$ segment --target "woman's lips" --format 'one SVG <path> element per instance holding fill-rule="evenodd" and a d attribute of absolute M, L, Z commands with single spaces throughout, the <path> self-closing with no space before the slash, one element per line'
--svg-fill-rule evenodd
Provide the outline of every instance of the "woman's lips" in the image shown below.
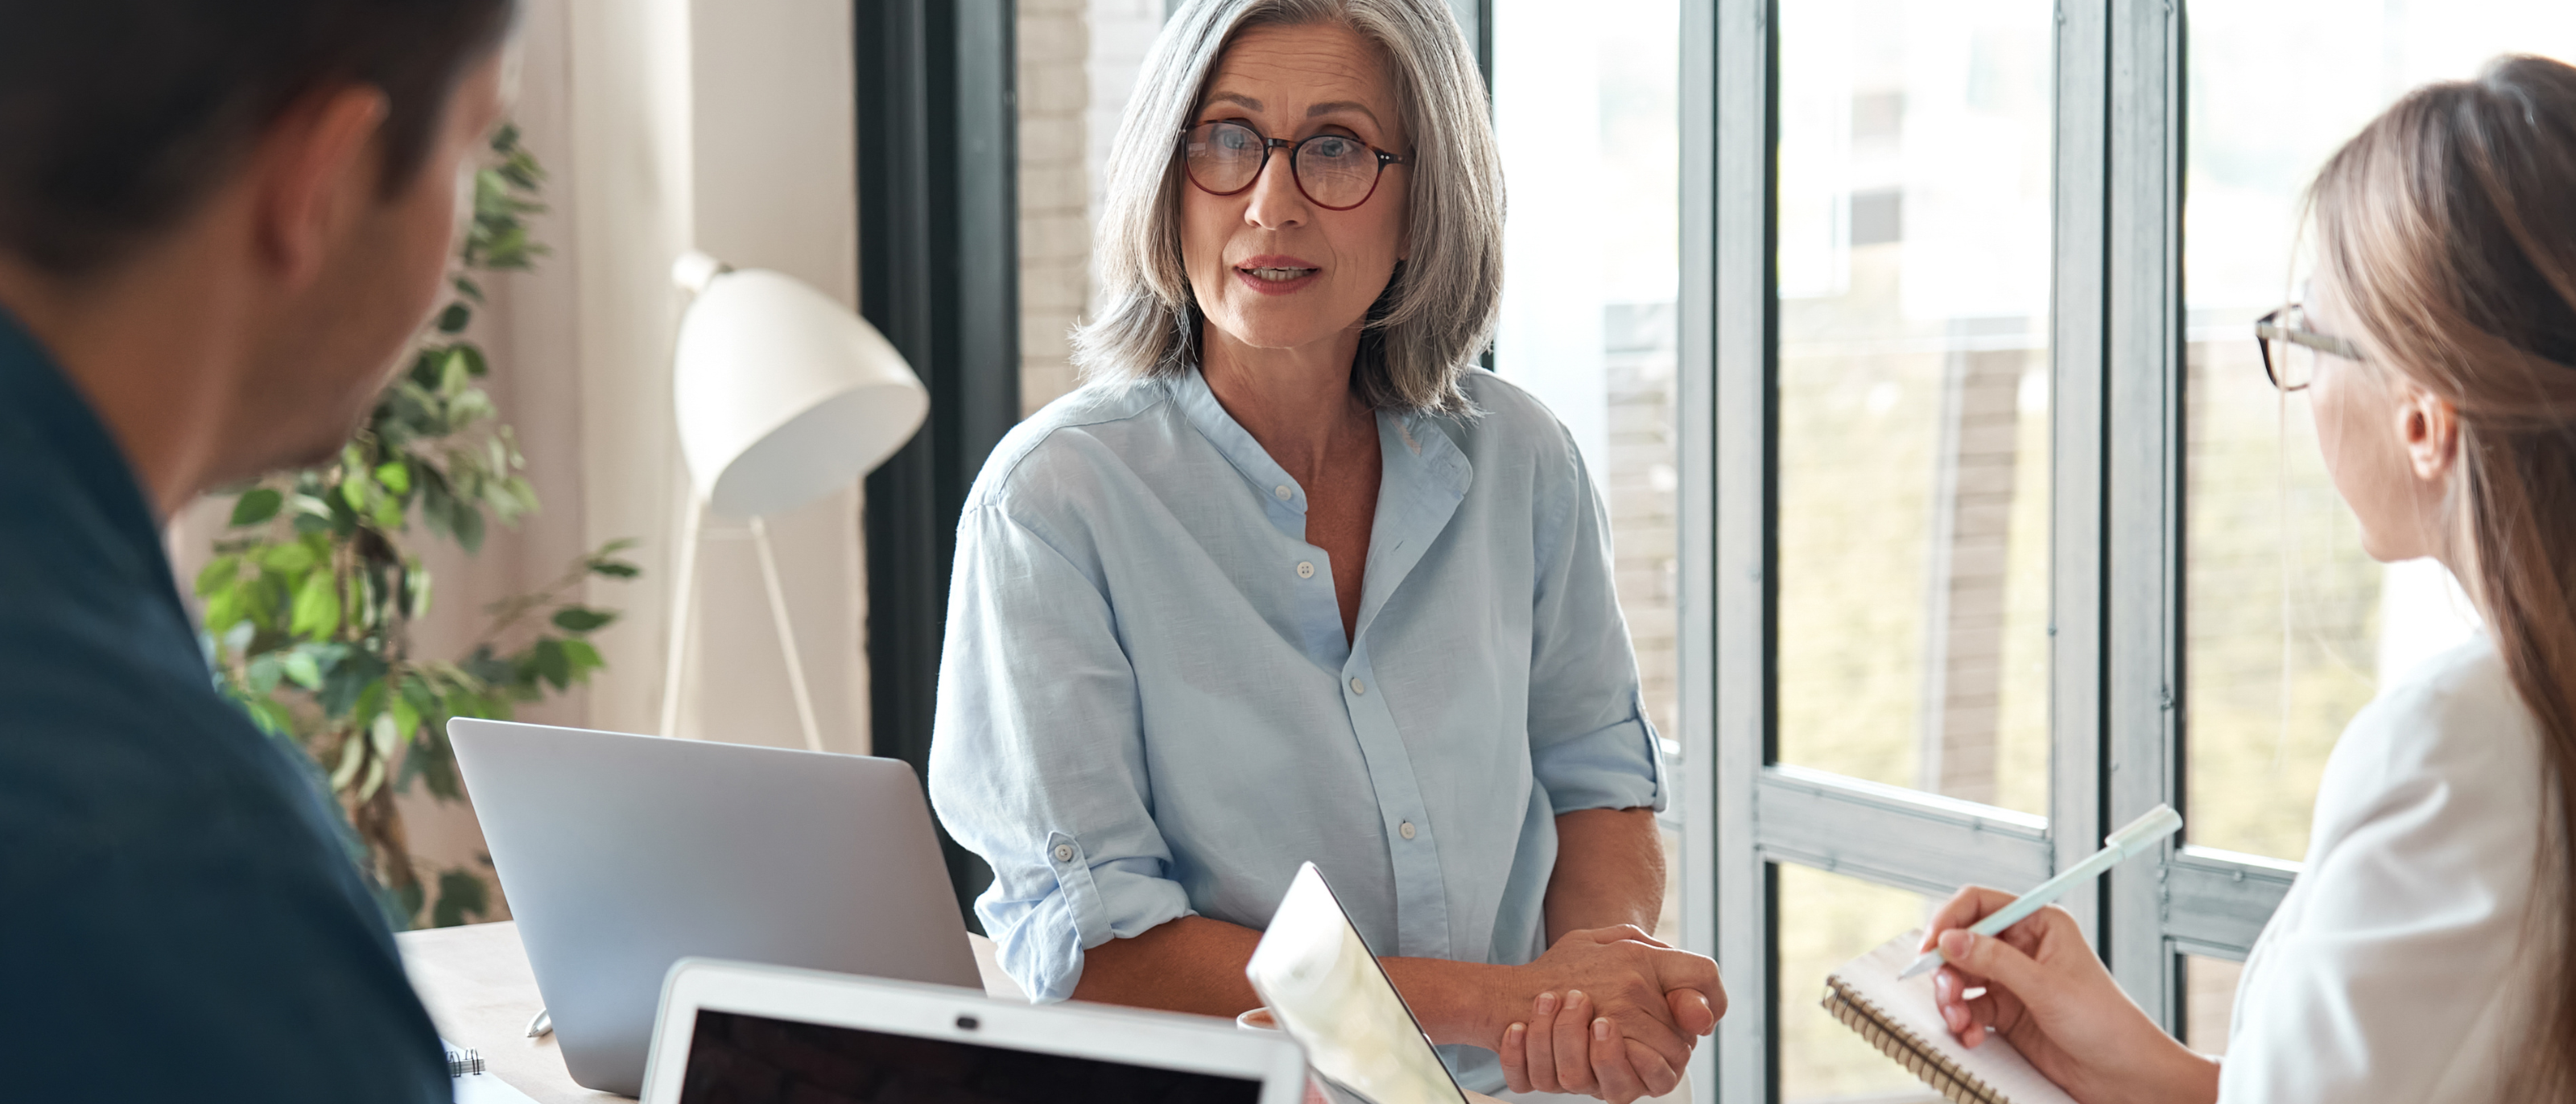
<path fill-rule="evenodd" d="M 1250 290 L 1264 294 L 1288 294 L 1308 286 L 1320 272 L 1320 268 L 1298 258 L 1286 256 L 1260 256 L 1247 259 L 1233 267 L 1238 279 Z"/>

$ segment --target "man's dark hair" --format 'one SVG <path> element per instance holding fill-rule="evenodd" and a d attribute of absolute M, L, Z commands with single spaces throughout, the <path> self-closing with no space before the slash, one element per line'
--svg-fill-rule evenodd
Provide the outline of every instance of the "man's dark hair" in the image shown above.
<path fill-rule="evenodd" d="M 383 194 L 398 194 L 419 174 L 459 80 L 498 46 L 516 17 L 517 0 L 0 0 L 0 250 L 56 277 L 75 278 L 103 269 L 184 218 L 225 182 L 264 130 L 302 96 L 340 81 L 370 84 L 387 94 L 390 110 L 380 133 Z"/>

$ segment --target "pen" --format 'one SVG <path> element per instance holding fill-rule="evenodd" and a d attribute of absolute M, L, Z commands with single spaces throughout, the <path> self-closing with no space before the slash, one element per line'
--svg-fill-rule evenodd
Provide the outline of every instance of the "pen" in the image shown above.
<path fill-rule="evenodd" d="M 2073 887 L 2103 873 L 2181 828 L 2183 819 L 2168 805 L 2160 804 L 2141 817 L 2111 834 L 2100 851 L 2044 882 L 1967 929 L 1979 935 L 1992 937 L 2052 902 Z M 1947 961 L 1937 947 L 1922 954 L 1898 975 L 1900 980 L 1915 978 L 1936 968 Z"/>

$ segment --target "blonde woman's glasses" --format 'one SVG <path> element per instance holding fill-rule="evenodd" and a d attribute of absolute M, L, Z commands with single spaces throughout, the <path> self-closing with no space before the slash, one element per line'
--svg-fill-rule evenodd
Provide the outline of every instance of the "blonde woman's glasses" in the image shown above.
<path fill-rule="evenodd" d="M 1238 194 L 1253 186 L 1274 149 L 1290 149 L 1290 170 L 1300 191 L 1315 204 L 1329 210 L 1350 210 L 1370 199 L 1386 165 L 1407 163 L 1404 157 L 1375 148 L 1348 135 L 1325 133 L 1295 141 L 1266 137 L 1243 122 L 1203 122 L 1181 132 L 1181 150 L 1190 180 L 1200 189 L 1222 197 Z"/>
<path fill-rule="evenodd" d="M 2315 381 L 2316 354 L 2321 353 L 2355 361 L 2362 360 L 2359 350 L 2349 340 L 2320 333 L 2308 327 L 2303 307 L 2293 302 L 2256 319 L 2255 329 L 2267 378 L 2281 391 L 2295 391 L 2307 388 Z"/>

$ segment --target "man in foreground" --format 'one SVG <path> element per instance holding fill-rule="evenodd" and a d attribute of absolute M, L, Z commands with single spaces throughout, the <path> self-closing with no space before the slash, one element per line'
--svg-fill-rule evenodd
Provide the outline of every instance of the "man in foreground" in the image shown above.
<path fill-rule="evenodd" d="M 432 307 L 458 224 L 460 173 L 501 111 L 499 50 L 516 10 L 504 0 L 0 0 L 0 1060 L 13 1099 L 72 1100 L 446 1101 L 449 1092 L 436 1040 L 329 801 L 291 747 L 266 737 L 216 691 L 161 547 L 159 528 L 173 512 L 210 487 L 333 456 Z"/>

